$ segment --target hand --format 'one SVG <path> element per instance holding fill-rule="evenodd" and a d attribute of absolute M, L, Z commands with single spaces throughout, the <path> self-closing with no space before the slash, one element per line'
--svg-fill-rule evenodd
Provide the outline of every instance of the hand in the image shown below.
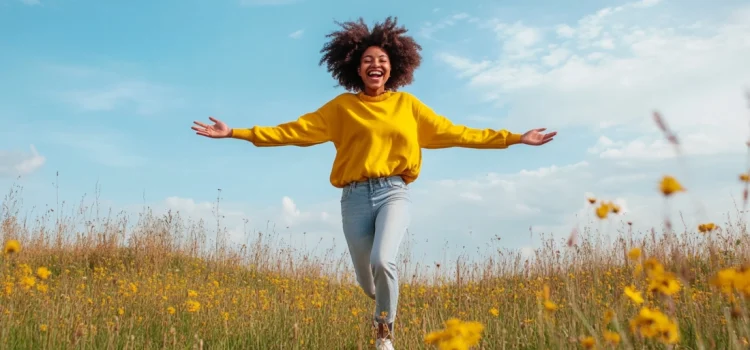
<path fill-rule="evenodd" d="M 228 127 L 225 123 L 212 117 L 209 117 L 210 120 L 214 122 L 214 125 L 207 125 L 197 121 L 193 122 L 198 126 L 192 126 L 191 129 L 195 130 L 197 135 L 200 135 L 212 138 L 225 138 L 230 136 L 232 132 L 232 129 Z"/>
<path fill-rule="evenodd" d="M 521 143 L 529 145 L 537 146 L 545 144 L 553 140 L 553 138 L 558 132 L 553 132 L 545 134 L 541 133 L 547 129 L 545 128 L 540 128 L 538 129 L 533 129 L 525 133 L 521 137 Z"/>

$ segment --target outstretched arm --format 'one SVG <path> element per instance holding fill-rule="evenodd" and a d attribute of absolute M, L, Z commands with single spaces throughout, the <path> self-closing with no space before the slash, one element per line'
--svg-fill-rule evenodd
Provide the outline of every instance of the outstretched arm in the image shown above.
<path fill-rule="evenodd" d="M 327 116 L 331 107 L 327 105 L 314 112 L 304 114 L 296 120 L 273 126 L 255 126 L 251 128 L 232 129 L 222 122 L 212 117 L 208 118 L 216 124 L 208 125 L 196 121 L 192 128 L 199 135 L 214 138 L 228 138 L 228 137 L 250 141 L 256 146 L 262 147 L 291 145 L 304 147 L 319 144 L 330 141 Z"/>
<path fill-rule="evenodd" d="M 436 149 L 454 147 L 485 149 L 503 149 L 514 144 L 541 145 L 551 141 L 557 132 L 541 134 L 544 128 L 531 130 L 523 134 L 516 134 L 504 129 L 497 130 L 491 129 L 477 129 L 455 124 L 445 117 L 437 114 L 429 107 L 415 98 L 414 107 L 418 122 L 420 147 L 428 149 Z"/>
<path fill-rule="evenodd" d="M 320 144 L 330 140 L 328 130 L 326 119 L 320 111 L 304 114 L 296 120 L 274 126 L 255 126 L 251 128 L 241 129 L 232 129 L 230 137 L 250 141 L 256 146 L 262 147 L 291 145 L 305 147 Z"/>

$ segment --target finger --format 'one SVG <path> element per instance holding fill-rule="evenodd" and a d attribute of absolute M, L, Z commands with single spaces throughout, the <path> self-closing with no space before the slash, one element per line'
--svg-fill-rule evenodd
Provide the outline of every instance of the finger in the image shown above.
<path fill-rule="evenodd" d="M 549 133 L 544 135 L 544 139 L 552 138 L 552 137 L 556 136 L 557 132 L 551 132 L 553 133 Z"/>
<path fill-rule="evenodd" d="M 196 132 L 196 135 L 204 136 L 206 137 L 210 137 L 210 135 L 206 132 L 205 132 L 200 131 Z"/>
<path fill-rule="evenodd" d="M 191 127 L 191 129 L 196 131 L 203 132 L 207 131 L 207 129 L 205 128 L 200 128 L 198 127 L 195 126 Z"/>
<path fill-rule="evenodd" d="M 194 124 L 198 125 L 204 128 L 207 128 L 208 126 L 208 125 L 198 121 L 194 121 Z"/>
<path fill-rule="evenodd" d="M 542 132 L 546 130 L 546 128 L 536 128 L 538 129 L 533 129 L 535 130 L 533 131 Z"/>
<path fill-rule="evenodd" d="M 209 120 L 213 121 L 215 123 L 221 123 L 220 121 L 212 116 L 209 116 Z"/>

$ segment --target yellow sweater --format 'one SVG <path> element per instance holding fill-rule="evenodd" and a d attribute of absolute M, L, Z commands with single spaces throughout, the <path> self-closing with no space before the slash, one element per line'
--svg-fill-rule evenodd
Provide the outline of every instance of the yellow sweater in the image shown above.
<path fill-rule="evenodd" d="M 411 183 L 418 177 L 422 161 L 421 148 L 434 149 L 452 147 L 460 147 L 484 149 L 501 149 L 520 142 L 521 135 L 502 130 L 480 130 L 454 124 L 446 118 L 438 114 L 411 94 L 403 92 L 388 92 L 375 97 L 362 94 L 344 93 L 331 100 L 314 112 L 304 114 L 296 120 L 275 126 L 258 126 L 248 129 L 234 129 L 231 137 L 249 141 L 260 147 L 291 145 L 305 147 L 332 141 L 337 151 L 330 176 L 332 186 L 342 188 L 349 183 L 370 178 L 400 175 L 406 183 Z"/>

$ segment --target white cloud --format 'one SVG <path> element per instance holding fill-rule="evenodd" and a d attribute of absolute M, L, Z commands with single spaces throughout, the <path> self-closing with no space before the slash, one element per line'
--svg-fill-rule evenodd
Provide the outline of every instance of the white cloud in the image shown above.
<path fill-rule="evenodd" d="M 46 71 L 48 80 L 44 81 L 48 88 L 52 87 L 54 96 L 65 103 L 85 112 L 106 112 L 123 110 L 130 111 L 143 115 L 157 115 L 171 109 L 183 106 L 185 101 L 176 88 L 145 79 L 131 66 L 123 64 L 100 67 L 51 64 L 41 66 L 40 70 Z"/>
<path fill-rule="evenodd" d="M 435 39 L 433 35 L 438 32 L 444 29 L 454 26 L 459 23 L 463 21 L 473 22 L 477 19 L 465 13 L 457 13 L 452 15 L 444 17 L 436 22 L 426 22 L 421 25 L 418 31 L 418 35 L 428 39 Z M 432 11 L 434 12 L 438 12 L 439 8 Z"/>
<path fill-rule="evenodd" d="M 525 125 L 529 119 L 548 128 L 581 127 L 600 133 L 604 130 L 610 135 L 619 135 L 618 140 L 622 144 L 603 153 L 602 157 L 623 158 L 659 158 L 669 153 L 651 119 L 653 109 L 660 110 L 672 126 L 683 137 L 685 150 L 692 154 L 709 154 L 745 151 L 748 112 L 743 94 L 750 85 L 750 71 L 746 69 L 746 57 L 750 57 L 750 8 L 738 9 L 721 23 L 703 22 L 700 30 L 680 31 L 675 24 L 681 19 L 670 18 L 670 23 L 650 22 L 648 26 L 632 24 L 641 11 L 660 11 L 656 1 L 640 1 L 600 10 L 581 19 L 575 28 L 560 24 L 555 30 L 560 37 L 546 47 L 538 44 L 543 34 L 524 34 L 527 28 L 520 24 L 503 27 L 507 45 L 523 54 L 525 59 L 521 61 L 505 56 L 493 62 L 481 61 L 449 52 L 438 55 L 441 60 L 456 70 L 485 101 L 493 101 L 507 109 L 508 118 L 502 123 L 509 128 Z M 518 33 L 520 37 L 515 37 L 509 33 Z"/>
<path fill-rule="evenodd" d="M 27 175 L 32 173 L 41 168 L 46 163 L 46 158 L 38 153 L 34 145 L 30 145 L 30 152 L 10 151 L 0 150 L 0 177 L 10 177 Z"/>
<path fill-rule="evenodd" d="M 304 30 L 302 29 L 295 31 L 289 34 L 289 37 L 293 39 L 297 39 L 301 38 L 304 32 Z"/>
<path fill-rule="evenodd" d="M 138 114 L 149 115 L 156 114 L 162 111 L 175 101 L 169 101 L 170 90 L 168 88 L 144 81 L 135 81 L 127 80 L 112 83 L 94 88 L 77 89 L 62 93 L 63 98 L 69 103 L 82 110 L 93 112 L 112 111 L 124 107 L 133 107 Z"/>

